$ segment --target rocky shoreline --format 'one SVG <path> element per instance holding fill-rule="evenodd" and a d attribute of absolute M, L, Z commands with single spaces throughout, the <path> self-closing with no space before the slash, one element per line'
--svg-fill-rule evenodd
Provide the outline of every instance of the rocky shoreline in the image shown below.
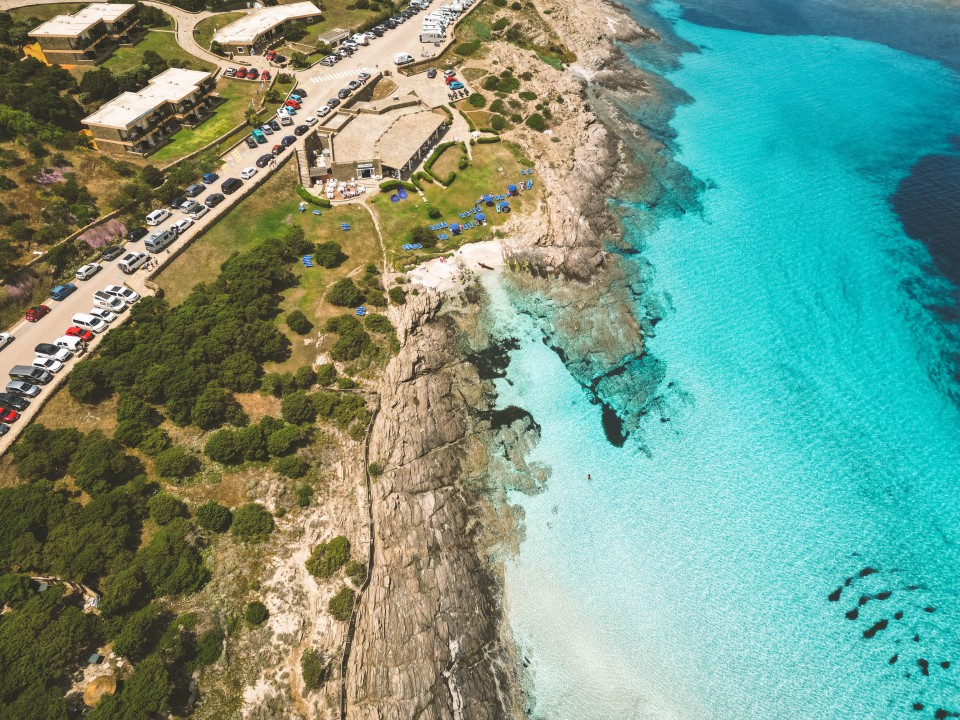
<path fill-rule="evenodd" d="M 498 555 L 514 550 L 522 521 L 505 500 L 506 485 L 534 488 L 543 478 L 524 464 L 525 450 L 537 440 L 537 425 L 528 415 L 492 411 L 496 398 L 492 380 L 505 366 L 507 352 L 485 330 L 482 286 L 469 278 L 456 292 L 421 291 L 392 316 L 402 345 L 380 381 L 381 409 L 372 431 L 370 457 L 384 468 L 372 487 L 378 558 L 360 608 L 347 679 L 347 716 L 386 720 L 458 718 L 488 720 L 524 715 L 523 671 L 503 613 Z M 578 0 L 552 9 L 548 23 L 580 60 L 568 70 L 557 72 L 528 52 L 504 43 L 493 43 L 489 55 L 518 73 L 530 69 L 542 90 L 565 97 L 551 136 L 518 129 L 509 135 L 535 160 L 545 199 L 532 215 L 508 224 L 501 250 L 513 272 L 505 273 L 514 292 L 521 293 L 570 372 L 616 417 L 617 432 L 628 433 L 655 402 L 658 370 L 644 351 L 644 337 L 652 333 L 658 317 L 655 307 L 638 316 L 627 309 L 638 304 L 642 289 L 617 261 L 624 247 L 621 226 L 607 199 L 631 188 L 654 200 L 661 187 L 638 160 L 638 148 L 654 156 L 663 146 L 622 117 L 623 109 L 652 88 L 623 56 L 618 43 L 657 42 L 658 35 L 637 25 L 621 7 L 605 2 Z"/>

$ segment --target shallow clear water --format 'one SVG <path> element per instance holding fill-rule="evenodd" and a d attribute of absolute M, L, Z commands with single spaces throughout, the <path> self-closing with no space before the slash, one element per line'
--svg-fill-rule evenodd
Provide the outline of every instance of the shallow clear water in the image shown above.
<path fill-rule="evenodd" d="M 542 440 L 530 458 L 553 468 L 545 493 L 511 498 L 525 509 L 525 540 L 505 575 L 509 620 L 530 665 L 535 716 L 555 718 L 932 718 L 937 708 L 960 711 L 960 606 L 960 414 L 948 394 L 952 380 L 939 369 L 943 341 L 922 294 L 931 265 L 923 247 L 905 235 L 888 199 L 919 157 L 949 149 L 948 137 L 960 131 L 960 81 L 942 65 L 876 44 L 846 38 L 757 35 L 676 21 L 676 31 L 703 51 L 686 55 L 668 79 L 695 99 L 673 119 L 679 160 L 708 185 L 701 212 L 663 220 L 653 236 L 633 238 L 653 267 L 652 290 L 669 308 L 648 348 L 667 367 L 669 423 L 652 422 L 619 450 L 605 441 L 599 411 L 547 346 L 519 300 L 489 280 L 500 332 L 523 338 L 500 389 L 500 404 L 523 406 L 542 425 Z M 863 633 L 885 619 L 871 638 Z"/>

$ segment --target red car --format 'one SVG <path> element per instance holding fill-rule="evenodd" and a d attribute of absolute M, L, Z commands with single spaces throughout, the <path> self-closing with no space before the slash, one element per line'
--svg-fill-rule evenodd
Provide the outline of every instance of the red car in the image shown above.
<path fill-rule="evenodd" d="M 259 72 L 256 68 L 253 68 L 248 71 L 247 75 L 247 79 L 249 79 L 254 80 L 258 78 Z"/>
<path fill-rule="evenodd" d="M 271 75 L 269 71 L 265 70 L 261 73 L 261 80 L 266 82 L 271 80 Z"/>
<path fill-rule="evenodd" d="M 293 99 L 289 99 L 285 101 L 284 105 L 299 110 L 301 107 L 300 103 Z"/>
<path fill-rule="evenodd" d="M 16 411 L 12 409 L 4 408 L 0 407 L 0 421 L 7 423 L 14 422 L 19 418 L 20 414 Z"/>
<path fill-rule="evenodd" d="M 446 77 L 445 78 L 445 83 L 448 85 L 457 80 L 456 76 L 451 75 Z"/>
<path fill-rule="evenodd" d="M 240 78 L 246 78 L 248 72 L 246 68 L 244 67 L 240 67 L 236 72 L 236 73 L 235 77 Z"/>
<path fill-rule="evenodd" d="M 33 306 L 26 311 L 25 319 L 30 322 L 36 322 L 50 312 L 50 308 L 45 305 L 40 305 L 38 306 Z"/>
<path fill-rule="evenodd" d="M 79 338 L 82 342 L 91 342 L 95 336 L 93 332 L 84 330 L 75 326 L 71 326 L 65 331 L 65 335 Z"/>
<path fill-rule="evenodd" d="M 265 53 L 264 58 L 268 60 L 268 61 L 272 61 L 276 56 L 276 54 L 277 54 L 275 50 L 269 50 L 269 51 Z"/>

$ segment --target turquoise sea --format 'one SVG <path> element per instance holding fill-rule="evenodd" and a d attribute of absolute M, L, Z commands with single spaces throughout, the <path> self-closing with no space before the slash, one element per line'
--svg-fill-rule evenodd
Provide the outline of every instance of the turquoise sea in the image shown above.
<path fill-rule="evenodd" d="M 671 119 L 676 157 L 704 186 L 698 211 L 663 215 L 652 234 L 627 233 L 648 264 L 648 290 L 667 309 L 648 348 L 667 371 L 662 387 L 669 423 L 653 417 L 619 449 L 605 439 L 599 409 L 542 339 L 535 317 L 495 277 L 488 280 L 499 333 L 521 339 L 499 388 L 499 405 L 526 408 L 541 426 L 541 441 L 529 458 L 552 469 L 542 494 L 510 496 L 524 511 L 524 541 L 505 569 L 508 619 L 528 665 L 532 717 L 576 720 L 654 718 L 869 720 L 945 717 L 960 710 L 960 429 L 948 307 L 955 289 L 922 242 L 907 235 L 890 199 L 918 160 L 955 150 L 950 137 L 960 134 L 960 78 L 947 64 L 862 38 L 747 31 L 686 21 L 681 5 L 658 4 L 654 9 L 679 37 L 700 50 L 683 54 L 664 78 L 692 98 Z"/>

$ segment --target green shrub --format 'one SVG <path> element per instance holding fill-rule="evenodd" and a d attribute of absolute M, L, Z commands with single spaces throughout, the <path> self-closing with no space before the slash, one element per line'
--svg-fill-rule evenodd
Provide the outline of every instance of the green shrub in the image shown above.
<path fill-rule="evenodd" d="M 301 185 L 297 185 L 296 191 L 299 197 L 305 201 L 323 208 L 329 208 L 332 206 L 330 201 L 325 198 L 318 197 L 312 194 Z"/>
<path fill-rule="evenodd" d="M 289 455 L 289 456 L 277 458 L 274 462 L 273 467 L 274 471 L 283 476 L 294 479 L 303 477 L 309 468 L 309 463 L 302 458 L 295 455 Z"/>
<path fill-rule="evenodd" d="M 496 20 L 492 25 L 492 30 L 497 31 L 502 31 L 508 26 L 510 21 L 504 17 Z"/>
<path fill-rule="evenodd" d="M 161 492 L 150 498 L 147 503 L 151 519 L 159 525 L 167 525 L 175 519 L 179 517 L 188 517 L 187 509 L 182 501 L 170 494 Z"/>
<path fill-rule="evenodd" d="M 387 303 L 385 295 L 379 290 L 369 289 L 365 291 L 366 300 L 366 304 L 376 307 L 386 307 Z"/>
<path fill-rule="evenodd" d="M 313 387 L 317 380 L 317 374 L 310 365 L 299 367 L 293 377 L 298 388 L 303 390 L 307 390 Z"/>
<path fill-rule="evenodd" d="M 355 596 L 355 592 L 351 589 L 347 587 L 343 587 L 338 593 L 331 598 L 328 604 L 328 610 L 334 618 L 340 621 L 345 622 L 349 620 L 352 612 Z"/>
<path fill-rule="evenodd" d="M 329 386 L 337 379 L 337 372 L 335 366 L 331 363 L 319 365 L 316 371 L 317 379 L 317 383 L 322 386 Z"/>
<path fill-rule="evenodd" d="M 456 46 L 454 51 L 458 54 L 465 57 L 472 55 L 478 51 L 480 47 L 480 41 L 470 41 L 461 43 Z"/>
<path fill-rule="evenodd" d="M 265 541 L 274 528 L 274 522 L 272 517 L 263 506 L 257 503 L 247 503 L 236 510 L 233 516 L 233 521 L 231 527 L 231 533 L 243 540 L 250 542 L 261 542 Z"/>
<path fill-rule="evenodd" d="M 379 477 L 384 471 L 383 467 L 381 463 L 375 461 L 369 464 L 368 469 L 369 474 L 374 477 Z"/>
<path fill-rule="evenodd" d="M 499 114 L 495 114 L 491 116 L 491 129 L 498 133 L 506 129 L 508 123 L 507 122 L 506 118 Z M 479 138 L 477 142 L 485 142 L 484 138 Z"/>
<path fill-rule="evenodd" d="M 394 329 L 388 318 L 381 314 L 374 313 L 366 316 L 364 322 L 365 326 L 372 331 L 381 334 L 387 334 L 392 333 Z"/>
<path fill-rule="evenodd" d="M 360 305 L 363 300 L 363 295 L 350 278 L 340 278 L 327 293 L 327 300 L 332 304 L 343 307 L 354 307 Z"/>
<path fill-rule="evenodd" d="M 313 329 L 313 325 L 301 310 L 295 309 L 286 315 L 286 323 L 289 328 L 296 333 L 302 335 L 306 335 Z"/>
<path fill-rule="evenodd" d="M 196 653 L 195 660 L 197 665 L 202 667 L 212 665 L 221 657 L 223 648 L 224 639 L 224 632 L 218 628 L 214 628 L 203 633 L 197 638 L 196 645 Z"/>
<path fill-rule="evenodd" d="M 442 216 L 442 211 L 438 208 L 432 205 L 428 210 L 428 217 L 431 219 L 440 219 Z"/>
<path fill-rule="evenodd" d="M 212 499 L 197 508 L 196 513 L 196 521 L 202 527 L 210 531 L 220 533 L 226 532 L 229 529 L 232 522 L 232 512 Z"/>
<path fill-rule="evenodd" d="M 310 574 L 317 578 L 324 579 L 331 577 L 350 559 L 350 543 L 344 536 L 336 536 L 329 541 L 318 544 L 311 553 L 305 564 L 306 568 Z"/>
<path fill-rule="evenodd" d="M 243 459 L 243 452 L 238 441 L 235 431 L 223 429 L 212 433 L 207 440 L 203 451 L 212 461 L 228 465 L 240 463 Z"/>
<path fill-rule="evenodd" d="M 541 132 L 545 131 L 547 127 L 545 120 L 540 114 L 535 113 L 526 119 L 525 124 L 530 128 L 536 131 Z"/>
<path fill-rule="evenodd" d="M 518 94 L 520 98 L 526 101 L 532 101 L 537 100 L 538 97 L 537 94 L 531 91 L 522 91 Z"/>
<path fill-rule="evenodd" d="M 483 89 L 490 91 L 495 91 L 498 89 L 499 79 L 496 75 L 490 75 L 485 77 L 482 83 Z"/>
<path fill-rule="evenodd" d="M 502 99 L 498 98 L 491 103 L 489 110 L 493 113 L 503 113 L 505 110 L 505 105 Z"/>
<path fill-rule="evenodd" d="M 357 317 L 350 315 L 338 315 L 327 320 L 326 331 L 340 335 L 331 350 L 331 356 L 336 360 L 343 361 L 356 359 L 372 345 L 370 339 Z"/>
<path fill-rule="evenodd" d="M 193 475 L 200 470 L 200 461 L 195 454 L 181 447 L 171 447 L 158 453 L 154 460 L 154 470 L 160 477 L 182 479 Z"/>
<path fill-rule="evenodd" d="M 247 623 L 253 626 L 260 626 L 264 624 L 269 617 L 269 612 L 265 605 L 259 601 L 251 601 L 246 607 L 244 616 Z"/>
<path fill-rule="evenodd" d="M 352 559 L 344 566 L 345 573 L 359 585 L 362 584 L 366 577 L 367 573 L 367 569 L 366 565 L 356 560 Z"/>
<path fill-rule="evenodd" d="M 300 484 L 296 488 L 295 492 L 297 505 L 300 507 L 308 507 L 311 501 L 313 492 L 312 488 L 308 485 L 304 484 Z"/>
<path fill-rule="evenodd" d="M 501 142 L 501 137 L 498 135 L 493 135 L 491 136 L 484 136 L 477 139 L 478 144 L 492 144 Z"/>
<path fill-rule="evenodd" d="M 473 92 L 469 97 L 468 102 L 474 107 L 479 108 L 483 108 L 486 104 L 486 99 L 481 93 Z"/>
<path fill-rule="evenodd" d="M 301 670 L 304 683 L 308 690 L 316 690 L 323 686 L 329 676 L 329 665 L 324 662 L 322 657 L 319 652 L 311 648 L 307 648 L 301 657 Z"/>
<path fill-rule="evenodd" d="M 295 425 L 286 425 L 269 434 L 267 441 L 267 448 L 270 455 L 275 456 L 281 456 L 289 454 L 294 450 L 296 445 L 303 437 L 303 431 Z"/>
<path fill-rule="evenodd" d="M 390 191 L 395 189 L 404 188 L 410 191 L 416 192 L 416 187 L 411 183 L 402 181 L 400 180 L 392 179 L 381 182 L 379 186 L 382 191 Z"/>
<path fill-rule="evenodd" d="M 388 291 L 388 295 L 391 302 L 398 305 L 404 305 L 406 301 L 406 292 L 402 287 L 394 286 Z"/>
<path fill-rule="evenodd" d="M 284 397 L 281 406 L 281 414 L 286 421 L 294 425 L 299 425 L 311 423 L 315 420 L 316 412 L 309 396 L 302 391 L 297 391 Z"/>
<path fill-rule="evenodd" d="M 340 244 L 334 241 L 328 241 L 330 242 L 318 243 L 314 251 L 314 262 L 323 267 L 329 269 L 337 268 L 341 264 L 348 258 L 343 252 Z"/>

